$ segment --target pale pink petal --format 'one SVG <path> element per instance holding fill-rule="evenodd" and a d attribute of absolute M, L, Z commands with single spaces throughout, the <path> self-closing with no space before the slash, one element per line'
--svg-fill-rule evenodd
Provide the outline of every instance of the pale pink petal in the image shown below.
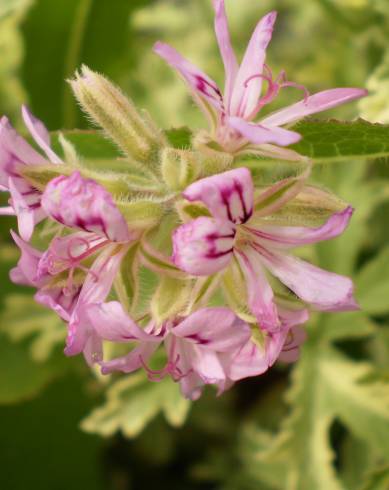
<path fill-rule="evenodd" d="M 312 305 L 319 310 L 326 311 L 346 311 L 358 309 L 358 306 L 353 296 L 353 283 L 349 278 L 330 272 L 325 271 L 310 264 L 296 257 L 284 254 L 272 252 L 257 244 L 253 244 L 260 254 L 262 255 L 261 260 L 267 268 L 301 299 L 307 303 Z"/>
<path fill-rule="evenodd" d="M 21 254 L 17 267 L 10 271 L 10 276 L 12 281 L 18 284 L 33 286 L 40 286 L 36 278 L 38 264 L 41 258 L 42 253 L 29 245 L 26 241 L 22 240 L 18 235 L 11 230 L 11 235 L 17 246 L 19 247 Z"/>
<path fill-rule="evenodd" d="M 14 208 L 10 206 L 6 207 L 1 207 L 0 210 L 0 215 L 3 216 L 15 216 L 16 213 L 15 212 Z"/>
<path fill-rule="evenodd" d="M 55 311 L 64 321 L 68 322 L 70 319 L 77 302 L 81 290 L 81 286 L 75 287 L 68 291 L 64 288 L 58 287 L 51 287 L 47 286 L 39 290 L 34 297 L 35 301 Z"/>
<path fill-rule="evenodd" d="M 292 328 L 289 332 L 284 344 L 281 352 L 278 358 L 282 362 L 290 363 L 294 362 L 298 360 L 300 354 L 299 349 L 306 339 L 306 334 L 305 330 L 297 326 Z"/>
<path fill-rule="evenodd" d="M 227 363 L 228 365 L 227 374 L 230 379 L 234 381 L 262 374 L 269 368 L 269 362 L 265 348 L 261 348 L 252 341 L 250 339 L 233 357 L 228 359 Z"/>
<path fill-rule="evenodd" d="M 24 104 L 22 107 L 22 116 L 25 124 L 35 141 L 39 146 L 43 150 L 47 156 L 50 162 L 57 164 L 63 163 L 61 159 L 57 156 L 50 146 L 50 136 L 48 131 L 42 122 L 34 116 Z"/>
<path fill-rule="evenodd" d="M 36 151 L 27 142 L 24 138 L 19 135 L 9 122 L 8 118 L 3 116 L 0 122 L 0 174 L 5 171 L 7 181 L 9 176 L 15 176 L 11 173 L 15 170 L 15 164 L 22 163 L 30 165 L 47 163 L 47 161 Z M 2 178 L 0 181 L 4 184 Z"/>
<path fill-rule="evenodd" d="M 246 118 L 250 117 L 255 112 L 261 92 L 262 84 L 262 79 L 256 75 L 262 75 L 265 59 L 267 47 L 271 39 L 274 25 L 277 14 L 276 12 L 270 12 L 261 19 L 256 28 L 249 43 L 240 68 L 236 77 L 232 96 L 230 114 L 236 116 Z"/>
<path fill-rule="evenodd" d="M 11 177 L 9 180 L 9 189 L 11 197 L 11 202 L 18 220 L 18 226 L 19 232 L 22 238 L 26 241 L 30 240 L 34 230 L 35 223 L 34 210 L 30 208 L 30 207 L 25 198 L 19 191 L 15 185 L 13 180 Z"/>
<path fill-rule="evenodd" d="M 198 374 L 194 373 L 195 372 L 191 372 L 180 379 L 180 387 L 182 395 L 186 398 L 192 401 L 196 401 L 201 397 L 203 388 L 205 384 Z"/>
<path fill-rule="evenodd" d="M 228 120 L 228 124 L 240 133 L 241 135 L 252 143 L 257 145 L 266 144 L 275 144 L 281 146 L 287 146 L 296 143 L 301 139 L 301 135 L 299 133 L 276 126 L 272 127 L 268 125 L 260 124 L 256 124 L 248 122 L 241 118 L 235 117 L 230 117 Z"/>
<path fill-rule="evenodd" d="M 132 239 L 126 221 L 116 206 L 110 193 L 92 179 L 84 179 L 78 171 L 69 176 L 60 176 L 49 182 L 42 196 L 42 207 L 53 219 L 70 228 L 77 228 L 105 236 L 110 240 L 118 242 L 125 242 Z"/>
<path fill-rule="evenodd" d="M 173 335 L 180 337 L 191 343 L 197 344 L 203 348 L 219 352 L 235 350 L 246 342 L 251 337 L 251 331 L 249 326 L 242 320 L 237 317 L 229 308 L 220 307 L 218 308 L 204 308 L 193 313 L 172 329 Z"/>
<path fill-rule="evenodd" d="M 100 362 L 101 370 L 102 374 L 109 374 L 116 371 L 127 373 L 129 373 L 145 366 L 147 362 L 159 346 L 159 344 L 155 342 L 140 342 L 129 354 L 109 361 Z"/>
<path fill-rule="evenodd" d="M 237 224 L 244 223 L 249 219 L 252 213 L 253 203 L 253 196 L 254 190 L 250 171 L 244 167 L 231 170 L 223 173 L 202 179 L 192 184 L 184 191 L 183 196 L 189 201 L 200 201 L 204 203 L 215 218 L 230 221 Z"/>
<path fill-rule="evenodd" d="M 273 126 L 278 126 L 290 123 L 309 115 L 324 111 L 356 99 L 366 96 L 368 92 L 364 89 L 350 88 L 338 88 L 327 90 L 314 94 L 306 99 L 289 106 L 276 112 L 262 120 L 261 124 Z"/>
<path fill-rule="evenodd" d="M 349 222 L 353 213 L 353 207 L 347 207 L 342 211 L 333 214 L 324 225 L 316 228 L 285 226 L 272 226 L 262 225 L 255 229 L 248 226 L 247 228 L 255 237 L 268 246 L 285 249 L 311 244 L 330 239 L 338 236 L 343 233 Z"/>
<path fill-rule="evenodd" d="M 235 225 L 228 221 L 217 220 L 205 217 L 201 217 L 182 225 L 176 229 L 173 235 L 173 254 L 172 259 L 175 265 L 182 270 L 196 276 L 209 275 L 213 274 L 227 267 L 233 255 L 233 251 L 235 232 Z"/>
<path fill-rule="evenodd" d="M 116 246 L 112 245 L 105 249 L 94 262 L 85 280 L 78 298 L 78 302 L 74 310 L 68 325 L 68 334 L 66 343 L 65 354 L 69 356 L 79 354 L 84 348 L 89 337 L 94 331 L 87 313 L 88 306 L 95 303 L 101 303 L 105 301 L 112 287 L 113 282 L 119 269 L 122 260 L 127 250 L 125 247 L 115 254 L 114 253 Z"/>
<path fill-rule="evenodd" d="M 232 48 L 227 19 L 225 8 L 224 0 L 213 0 L 213 4 L 215 11 L 215 30 L 221 55 L 223 60 L 225 72 L 225 85 L 224 100 L 228 110 L 233 87 L 239 67 L 233 48 Z"/>
<path fill-rule="evenodd" d="M 251 311 L 256 317 L 261 329 L 269 331 L 277 331 L 280 326 L 280 322 L 274 300 L 273 291 L 269 283 L 264 270 L 261 264 L 261 257 L 256 251 L 246 247 L 244 250 L 237 250 L 236 255 L 246 280 L 247 286 L 248 304 Z"/>
<path fill-rule="evenodd" d="M 125 342 L 133 340 L 153 341 L 161 341 L 157 338 L 147 334 L 133 321 L 123 309 L 122 305 L 119 302 L 113 301 L 108 303 L 103 303 L 90 305 L 87 309 L 87 314 L 92 325 L 97 334 L 103 339 L 114 342 Z"/>
<path fill-rule="evenodd" d="M 220 90 L 216 83 L 209 77 L 194 65 L 184 58 L 172 47 L 162 42 L 157 42 L 154 46 L 154 52 L 160 56 L 171 66 L 177 70 L 187 83 L 194 94 L 203 98 L 215 108 L 219 112 L 224 112 L 223 98 Z"/>
<path fill-rule="evenodd" d="M 179 354 L 183 356 L 183 350 L 185 350 L 190 360 L 190 363 L 195 373 L 207 384 L 212 384 L 217 383 L 226 379 L 226 374 L 217 353 L 210 349 L 206 349 L 197 345 L 183 341 L 179 341 L 181 345 L 178 350 Z"/>

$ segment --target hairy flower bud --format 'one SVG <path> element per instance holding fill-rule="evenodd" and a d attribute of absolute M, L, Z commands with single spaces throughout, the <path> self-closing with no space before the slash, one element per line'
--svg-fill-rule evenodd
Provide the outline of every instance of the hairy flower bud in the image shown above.
<path fill-rule="evenodd" d="M 131 101 L 123 95 L 121 91 L 103 76 L 94 72 L 84 65 L 81 70 L 70 83 L 76 97 L 84 111 L 91 117 L 93 121 L 103 128 L 106 132 L 127 155 L 135 159 L 149 164 L 155 149 L 164 143 L 163 134 L 155 127 L 149 118 L 142 118 Z"/>
<path fill-rule="evenodd" d="M 181 190 L 196 179 L 201 171 L 201 166 L 200 155 L 195 152 L 187 150 L 182 150 L 171 148 L 165 148 L 162 153 L 161 158 L 161 172 L 166 185 L 173 190 Z"/>

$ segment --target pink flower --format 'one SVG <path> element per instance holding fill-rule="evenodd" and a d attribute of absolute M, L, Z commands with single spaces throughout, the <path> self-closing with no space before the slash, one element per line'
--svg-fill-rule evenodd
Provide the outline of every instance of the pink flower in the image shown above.
<path fill-rule="evenodd" d="M 123 258 L 129 248 L 129 244 L 137 238 L 137 234 L 131 233 L 124 218 L 116 206 L 110 194 L 101 186 L 92 180 L 83 178 L 78 171 L 69 176 L 61 176 L 52 180 L 47 186 L 42 196 L 42 207 L 48 217 L 69 228 L 78 229 L 72 233 L 54 238 L 45 254 L 36 250 L 14 234 L 15 241 L 22 251 L 22 255 L 17 267 L 11 273 L 11 277 L 15 282 L 32 285 L 38 288 L 35 300 L 53 309 L 68 323 L 68 336 L 65 354 L 74 355 L 83 351 L 90 364 L 101 357 L 101 340 L 95 335 L 84 312 L 88 304 L 104 302 L 109 293 Z M 77 271 L 81 271 L 82 275 L 77 278 Z M 87 265 L 92 258 L 92 266 Z"/>
<path fill-rule="evenodd" d="M 188 201 L 201 201 L 208 209 L 213 217 L 201 217 L 180 226 L 175 232 L 173 238 L 173 261 L 177 267 L 195 276 L 207 276 L 223 270 L 233 263 L 240 268 L 247 284 L 247 296 L 250 309 L 257 319 L 261 327 L 271 332 L 277 331 L 281 323 L 274 300 L 274 294 L 266 274 L 266 269 L 291 290 L 304 302 L 319 310 L 330 311 L 352 310 L 357 307 L 353 295 L 353 285 L 350 279 L 318 268 L 288 253 L 290 249 L 303 245 L 310 244 L 336 237 L 344 231 L 351 217 L 353 210 L 349 207 L 331 216 L 325 224 L 317 228 L 309 228 L 298 226 L 277 226 L 269 224 L 264 218 L 278 210 L 293 194 L 284 193 L 284 197 L 277 197 L 281 187 L 294 189 L 288 180 L 279 182 L 254 199 L 254 189 L 249 169 L 239 168 L 221 174 L 205 178 L 190 185 L 183 194 Z M 301 187 L 303 182 L 296 179 L 295 194 Z M 256 212 L 255 206 L 261 204 Z"/>
<path fill-rule="evenodd" d="M 305 310 L 298 312 L 286 312 L 283 318 L 283 324 L 279 332 L 267 335 L 264 339 L 262 347 L 252 339 L 252 331 L 249 325 L 240 319 L 229 308 L 206 308 L 196 311 L 187 317 L 168 321 L 158 328 L 152 321 L 143 331 L 125 312 L 118 302 L 105 303 L 88 307 L 87 313 L 96 332 L 101 338 L 116 342 L 134 342 L 138 344 L 126 356 L 109 361 L 101 362 L 102 372 L 106 374 L 115 371 L 132 372 L 140 368 L 145 368 L 151 380 L 158 381 L 168 374 L 179 383 L 184 396 L 193 400 L 198 399 L 204 386 L 208 384 L 216 385 L 220 394 L 230 387 L 235 381 L 264 373 L 278 358 L 285 344 L 287 349 L 294 335 L 293 330 L 294 326 L 307 320 L 307 314 Z M 164 368 L 158 371 L 151 370 L 146 364 L 163 341 L 166 350 L 167 362 Z"/>
<path fill-rule="evenodd" d="M 306 116 L 320 112 L 366 95 L 366 90 L 351 88 L 340 88 L 324 91 L 310 96 L 303 86 L 287 81 L 284 71 L 274 80 L 270 69 L 265 63 L 266 50 L 271 38 L 277 14 L 273 11 L 264 16 L 259 22 L 252 36 L 240 66 L 231 45 L 225 9 L 224 0 L 212 0 L 215 11 L 215 31 L 225 70 L 225 82 L 224 95 L 213 80 L 191 63 L 185 59 L 173 48 L 166 44 L 159 42 L 154 46 L 154 51 L 158 54 L 181 75 L 188 86 L 195 100 L 210 122 L 212 136 L 225 151 L 235 153 L 248 148 L 260 154 L 277 157 L 295 159 L 297 155 L 272 145 L 283 147 L 297 142 L 300 138 L 300 134 L 282 127 Z M 264 118 L 259 122 L 253 122 L 262 108 L 273 101 L 283 87 L 295 87 L 304 91 L 304 99 Z M 267 91 L 262 93 L 263 82 L 268 83 Z"/>
<path fill-rule="evenodd" d="M 40 165 L 49 163 L 58 164 L 62 163 L 61 159 L 50 149 L 50 136 L 42 122 L 37 119 L 23 105 L 22 110 L 23 121 L 37 145 L 42 149 L 46 156 L 45 158 L 29 145 L 13 128 L 5 116 L 0 121 L 0 190 L 11 192 L 10 207 L 0 208 L 0 215 L 17 215 L 19 232 L 23 239 L 27 241 L 31 238 L 35 225 L 45 218 L 45 213 L 41 206 L 41 193 L 25 180 L 20 172 L 24 165 Z"/>

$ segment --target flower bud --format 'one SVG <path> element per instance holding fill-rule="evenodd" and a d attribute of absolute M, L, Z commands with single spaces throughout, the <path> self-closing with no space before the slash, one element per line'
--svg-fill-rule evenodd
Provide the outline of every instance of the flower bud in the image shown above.
<path fill-rule="evenodd" d="M 81 69 L 81 73 L 76 73 L 75 79 L 69 81 L 76 97 L 84 111 L 98 124 L 127 155 L 135 159 L 150 164 L 154 152 L 165 141 L 162 132 L 155 128 L 148 117 L 146 121 L 138 112 L 133 104 L 122 92 L 103 76 L 94 72 L 84 65 Z"/>

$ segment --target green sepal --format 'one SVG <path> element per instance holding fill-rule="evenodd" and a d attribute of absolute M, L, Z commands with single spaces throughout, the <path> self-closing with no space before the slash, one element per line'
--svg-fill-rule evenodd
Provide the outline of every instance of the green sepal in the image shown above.
<path fill-rule="evenodd" d="M 247 294 L 247 287 L 243 273 L 238 262 L 234 257 L 231 261 L 229 266 L 224 273 L 222 278 L 223 290 L 227 303 L 238 316 L 249 323 L 257 323 L 256 319 L 248 309 Z"/>
<path fill-rule="evenodd" d="M 139 300 L 140 285 L 139 282 L 139 242 L 136 242 L 128 251 L 122 260 L 120 268 L 115 278 L 114 285 L 116 294 L 124 309 L 131 314 L 135 311 Z"/>
<path fill-rule="evenodd" d="M 159 202 L 155 201 L 151 199 L 142 199 L 130 201 L 117 201 L 116 204 L 118 208 L 125 218 L 130 229 L 145 230 L 151 228 L 160 222 L 165 212 L 163 204 Z"/>
<path fill-rule="evenodd" d="M 194 181 L 201 171 L 201 164 L 200 153 L 188 150 L 183 150 L 172 148 L 165 148 L 161 154 L 161 173 L 165 183 L 171 190 L 178 191 L 182 190 L 192 182 Z"/>
<path fill-rule="evenodd" d="M 157 323 L 161 324 L 168 319 L 172 319 L 184 311 L 190 298 L 192 287 L 192 281 L 188 280 L 183 280 L 166 276 L 163 276 L 152 298 L 150 307 L 153 316 Z"/>

